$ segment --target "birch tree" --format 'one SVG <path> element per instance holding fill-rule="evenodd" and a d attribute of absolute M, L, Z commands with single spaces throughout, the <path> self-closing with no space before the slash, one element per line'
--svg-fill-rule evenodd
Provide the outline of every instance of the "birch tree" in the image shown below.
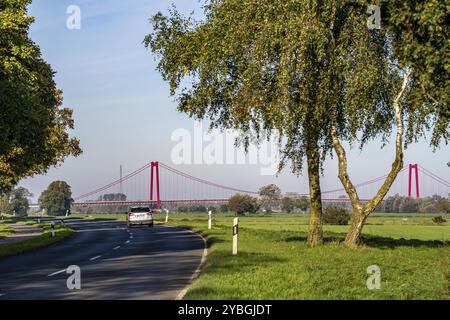
<path fill-rule="evenodd" d="M 389 88 L 396 75 L 389 72 L 386 40 L 381 32 L 367 32 L 367 4 L 363 1 L 352 1 L 289 0 L 281 1 L 253 0 L 210 0 L 204 5 L 205 19 L 197 22 L 190 16 L 185 18 L 173 8 L 168 16 L 159 13 L 151 18 L 153 30 L 144 40 L 145 45 L 157 56 L 159 61 L 157 69 L 170 85 L 170 94 L 178 98 L 178 109 L 197 119 L 209 119 L 212 128 L 230 128 L 239 130 L 246 148 L 251 143 L 257 143 L 273 134 L 279 134 L 282 158 L 280 170 L 289 164 L 293 173 L 300 174 L 306 159 L 310 197 L 310 214 L 308 244 L 314 247 L 323 243 L 321 190 L 320 177 L 324 158 L 331 152 L 333 145 L 330 132 L 332 123 L 337 119 L 339 130 L 336 134 L 341 138 L 346 138 L 345 118 L 335 106 L 339 103 L 358 101 L 358 107 L 370 112 L 376 111 L 378 123 L 366 132 L 368 138 L 386 129 L 382 124 L 390 115 L 386 110 L 392 100 Z"/>

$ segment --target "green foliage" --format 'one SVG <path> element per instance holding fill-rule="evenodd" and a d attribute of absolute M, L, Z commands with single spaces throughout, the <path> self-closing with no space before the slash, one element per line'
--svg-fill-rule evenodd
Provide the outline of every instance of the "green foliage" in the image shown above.
<path fill-rule="evenodd" d="M 383 25 L 392 37 L 392 46 L 395 58 L 401 68 L 410 68 L 414 73 L 406 103 L 406 115 L 408 126 L 407 138 L 408 142 L 414 141 L 425 134 L 428 129 L 432 129 L 431 145 L 437 147 L 442 139 L 447 143 L 450 136 L 449 126 L 450 114 L 450 73 L 449 10 L 449 1 L 433 0 L 424 0 L 420 1 L 408 0 L 383 0 Z"/>
<path fill-rule="evenodd" d="M 440 196 L 436 195 L 419 199 L 406 197 L 397 195 L 386 198 L 376 209 L 378 212 L 397 213 L 450 213 L 450 205 L 449 200 Z"/>
<path fill-rule="evenodd" d="M 185 205 L 180 205 L 179 207 L 178 205 L 177 211 L 180 212 L 189 212 L 189 207 Z"/>
<path fill-rule="evenodd" d="M 39 204 L 42 209 L 45 209 L 48 215 L 61 215 L 66 213 L 66 210 L 69 210 L 73 201 L 72 196 L 71 188 L 66 182 L 62 181 L 53 181 L 48 187 L 41 195 L 39 199 Z"/>
<path fill-rule="evenodd" d="M 184 205 L 180 205 L 182 206 L 178 206 L 177 211 L 180 212 L 202 212 L 206 213 L 208 210 L 206 206 L 202 205 L 189 205 L 191 206 Z M 212 207 L 208 209 L 211 210 L 214 212 L 215 208 Z"/>
<path fill-rule="evenodd" d="M 281 200 L 281 210 L 284 212 L 291 213 L 295 208 L 296 202 L 293 198 L 289 197 L 283 197 Z"/>
<path fill-rule="evenodd" d="M 237 214 L 251 213 L 255 213 L 258 211 L 259 207 L 257 199 L 248 195 L 244 195 L 238 194 L 231 197 L 228 202 L 228 206 L 230 210 L 235 212 Z"/>
<path fill-rule="evenodd" d="M 264 186 L 259 189 L 259 202 L 261 207 L 267 212 L 271 212 L 273 208 L 279 206 L 281 198 L 281 191 L 279 187 L 274 184 L 269 184 L 271 185 Z"/>
<path fill-rule="evenodd" d="M 221 214 L 222 213 L 226 213 L 229 212 L 229 206 L 226 204 L 222 204 L 219 209 L 220 209 Z"/>
<path fill-rule="evenodd" d="M 218 208 L 214 206 L 208 206 L 207 209 L 208 213 L 210 210 L 212 213 L 216 213 L 218 212 Z"/>
<path fill-rule="evenodd" d="M 362 130 L 366 141 L 392 124 L 392 113 L 388 85 L 391 81 L 391 73 L 387 65 L 387 48 L 384 36 L 379 31 L 367 32 L 367 5 L 363 2 L 296 0 L 276 1 L 256 0 L 225 0 L 221 1 L 209 1 L 205 8 L 206 21 L 194 21 L 193 17 L 184 18 L 174 8 L 167 17 L 160 12 L 152 17 L 153 32 L 145 38 L 145 45 L 160 58 L 158 68 L 164 79 L 169 82 L 171 94 L 178 96 L 179 110 L 197 118 L 208 118 L 212 123 L 212 127 L 236 128 L 241 130 L 245 147 L 254 137 L 258 141 L 265 136 L 275 132 L 288 139 L 280 146 L 283 156 L 282 164 L 289 160 L 292 164 L 294 172 L 300 172 L 306 152 L 317 163 L 319 150 L 323 158 L 331 148 L 329 129 L 330 121 L 337 117 L 340 124 L 340 135 L 347 137 Z M 338 114 L 330 112 L 337 104 L 341 106 Z"/>
<path fill-rule="evenodd" d="M 14 213 L 19 216 L 27 216 L 28 211 L 29 207 L 29 202 L 28 198 L 33 196 L 26 188 L 20 187 L 15 189 L 14 189 L 9 196 L 9 213 Z"/>
<path fill-rule="evenodd" d="M 0 2 L 0 142 L 0 194 L 10 191 L 17 183 L 22 178 L 45 172 L 51 166 L 59 164 L 69 155 L 77 155 L 81 153 L 78 140 L 69 137 L 67 130 L 73 128 L 72 110 L 65 108 L 60 108 L 62 101 L 62 92 L 57 88 L 53 78 L 54 73 L 50 66 L 43 60 L 39 49 L 28 36 L 29 25 L 35 20 L 27 14 L 27 7 L 31 0 L 9 0 Z"/>
<path fill-rule="evenodd" d="M 323 216 L 323 220 L 324 224 L 335 225 L 348 225 L 349 219 L 350 221 L 351 216 L 347 209 L 343 208 L 344 207 L 333 206 L 329 206 L 324 209 Z"/>
<path fill-rule="evenodd" d="M 446 222 L 446 218 L 445 220 L 442 216 L 438 216 L 436 217 L 435 217 L 431 220 L 435 223 L 440 225 L 441 224 L 442 224 Z"/>
<path fill-rule="evenodd" d="M 440 212 L 448 214 L 450 213 L 450 202 L 448 198 L 439 198 L 441 199 L 437 199 L 435 206 L 437 210 L 437 212 Z"/>
<path fill-rule="evenodd" d="M 309 201 L 307 197 L 305 196 L 299 197 L 301 198 L 296 199 L 296 205 L 295 203 L 296 208 L 297 208 L 302 211 L 306 211 L 308 207 L 309 203 Z"/>
<path fill-rule="evenodd" d="M 101 201 L 126 201 L 127 197 L 125 194 L 119 193 L 113 193 L 111 194 L 105 194 L 100 196 L 98 200 Z"/>
<path fill-rule="evenodd" d="M 44 233 L 39 237 L 18 242 L 4 245 L 0 246 L 0 258 L 15 255 L 34 250 L 52 245 L 56 243 L 67 239 L 76 233 L 73 230 L 67 227 L 61 227 L 60 225 L 56 225 L 55 232 L 55 237 L 50 237 L 51 231 L 50 224 L 39 224 L 38 226 L 44 229 Z"/>

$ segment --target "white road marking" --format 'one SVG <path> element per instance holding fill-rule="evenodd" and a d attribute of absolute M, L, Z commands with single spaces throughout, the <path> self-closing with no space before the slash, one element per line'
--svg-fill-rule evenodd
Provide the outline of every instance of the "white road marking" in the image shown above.
<path fill-rule="evenodd" d="M 6 294 L 0 294 L 0 297 L 4 296 Z"/>
<path fill-rule="evenodd" d="M 96 256 L 90 259 L 90 261 L 93 261 L 98 259 L 102 257 L 103 256 L 100 255 Z"/>
<path fill-rule="evenodd" d="M 48 277 L 51 277 L 61 273 L 66 272 L 66 269 L 65 269 L 58 271 L 48 275 Z"/>
<path fill-rule="evenodd" d="M 130 242 L 130 240 L 128 240 L 124 243 L 129 244 Z"/>
<path fill-rule="evenodd" d="M 121 246 L 118 246 L 113 249 L 113 250 L 117 250 L 121 248 Z"/>
<path fill-rule="evenodd" d="M 130 236 L 130 239 L 133 239 L 133 236 Z"/>

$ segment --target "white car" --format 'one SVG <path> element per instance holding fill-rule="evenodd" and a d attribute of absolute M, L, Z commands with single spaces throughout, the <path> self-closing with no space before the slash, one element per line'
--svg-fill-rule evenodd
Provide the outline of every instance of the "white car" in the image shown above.
<path fill-rule="evenodd" d="M 147 225 L 152 228 L 154 224 L 153 219 L 153 211 L 150 207 L 146 206 L 140 206 L 138 207 L 131 207 L 128 212 L 127 215 L 127 227 L 130 228 L 135 225 Z"/>

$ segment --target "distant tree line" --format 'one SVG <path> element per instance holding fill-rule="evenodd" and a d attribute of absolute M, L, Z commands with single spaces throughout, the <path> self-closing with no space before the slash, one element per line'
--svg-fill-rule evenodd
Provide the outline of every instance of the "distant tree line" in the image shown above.
<path fill-rule="evenodd" d="M 121 193 L 109 193 L 111 194 L 107 194 L 101 195 L 98 199 L 98 201 L 125 201 L 127 200 L 127 196 L 125 194 Z"/>
<path fill-rule="evenodd" d="M 436 195 L 431 197 L 421 198 L 418 199 L 396 195 L 388 198 L 381 202 L 377 209 L 378 212 L 395 213 L 450 213 L 450 204 L 449 199 Z"/>

